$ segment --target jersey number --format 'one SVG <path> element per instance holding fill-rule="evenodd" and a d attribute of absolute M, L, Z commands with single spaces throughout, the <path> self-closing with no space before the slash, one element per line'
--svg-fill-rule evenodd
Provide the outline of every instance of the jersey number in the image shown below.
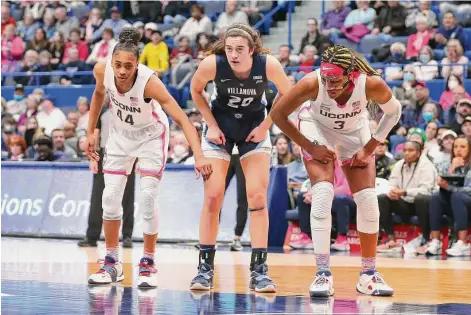
<path fill-rule="evenodd" d="M 337 124 L 337 126 L 333 127 L 333 129 L 340 130 L 344 128 L 345 122 L 346 121 L 334 121 L 335 124 Z"/>
<path fill-rule="evenodd" d="M 131 114 L 129 114 L 125 117 L 124 122 L 129 124 L 131 125 L 135 125 L 134 124 L 133 118 Z M 122 113 L 123 112 L 119 109 L 118 108 L 117 115 L 120 119 L 122 122 L 123 120 Z"/>
<path fill-rule="evenodd" d="M 242 98 L 235 96 L 231 96 L 231 98 L 229 101 L 228 106 L 235 108 L 239 108 L 239 105 L 243 107 L 245 107 L 249 106 L 254 99 L 255 98 L 250 98 L 252 97 L 242 99 Z"/>

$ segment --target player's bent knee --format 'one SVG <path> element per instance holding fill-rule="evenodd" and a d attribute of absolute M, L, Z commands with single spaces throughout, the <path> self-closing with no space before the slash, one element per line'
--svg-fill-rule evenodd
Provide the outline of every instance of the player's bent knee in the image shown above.
<path fill-rule="evenodd" d="M 334 196 L 334 189 L 332 183 L 325 181 L 315 183 L 312 187 L 311 217 L 311 228 L 315 230 L 323 230 L 330 227 L 331 223 L 331 211 L 332 203 Z"/>
<path fill-rule="evenodd" d="M 119 186 L 113 184 L 109 184 L 105 186 L 102 197 L 103 219 L 106 220 L 121 220 L 123 215 L 122 202 L 123 195 L 122 194 Z"/>
<path fill-rule="evenodd" d="M 256 208 L 264 206 L 266 203 L 266 193 L 262 192 L 264 191 L 257 190 L 259 191 L 251 191 L 253 192 L 248 191 L 247 194 L 247 199 L 250 205 L 251 204 L 255 206 L 252 208 Z"/>
<path fill-rule="evenodd" d="M 218 214 L 222 205 L 222 204 L 224 197 L 224 190 L 215 189 L 213 190 L 207 190 L 205 193 L 205 205 L 204 210 L 213 213 Z"/>
<path fill-rule="evenodd" d="M 353 195 L 354 200 L 357 206 L 357 228 L 359 232 L 370 234 L 376 234 L 379 230 L 379 214 L 380 216 L 378 201 L 376 193 L 374 188 L 367 188 L 358 192 Z"/>
<path fill-rule="evenodd" d="M 147 176 L 141 178 L 140 185 L 140 208 L 142 213 L 143 223 L 143 230 L 144 234 L 152 235 L 157 234 L 158 230 L 158 193 L 159 185 L 160 181 L 154 177 Z"/>

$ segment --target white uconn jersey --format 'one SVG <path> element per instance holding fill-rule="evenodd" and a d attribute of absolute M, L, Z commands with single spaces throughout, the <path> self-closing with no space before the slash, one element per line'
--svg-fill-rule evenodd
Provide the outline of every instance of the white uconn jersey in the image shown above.
<path fill-rule="evenodd" d="M 319 68 L 316 72 L 318 78 L 319 86 L 318 94 L 316 100 L 310 102 L 309 108 L 308 108 L 312 118 L 323 126 L 340 133 L 346 133 L 353 132 L 361 128 L 366 124 L 367 126 L 367 111 L 366 107 L 367 101 L 365 88 L 367 75 L 362 73 L 354 82 L 355 86 L 352 95 L 345 105 L 341 106 L 334 100 L 329 97 L 321 79 Z M 303 112 L 307 111 L 302 107 Z M 308 118 L 303 115 L 304 119 Z M 302 114 L 300 111 L 300 117 Z"/>
<path fill-rule="evenodd" d="M 160 110 L 160 105 L 153 100 L 147 99 L 148 103 L 144 99 L 144 94 L 146 85 L 149 79 L 155 72 L 143 64 L 138 64 L 137 77 L 131 90 L 123 94 L 118 91 L 115 84 L 115 79 L 110 58 L 107 62 L 105 71 L 104 84 L 110 98 L 110 106 L 112 113 L 110 133 L 122 130 L 130 130 L 142 129 L 156 124 L 156 120 L 152 115 L 158 110 Z"/>

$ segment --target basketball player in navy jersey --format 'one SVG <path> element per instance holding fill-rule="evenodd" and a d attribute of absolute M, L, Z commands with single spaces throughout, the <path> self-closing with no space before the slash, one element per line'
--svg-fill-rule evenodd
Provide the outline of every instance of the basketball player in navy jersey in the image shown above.
<path fill-rule="evenodd" d="M 141 176 L 140 180 L 139 205 L 143 215 L 143 227 L 144 253 L 139 265 L 138 287 L 144 288 L 157 287 L 156 270 L 154 266 L 154 258 L 158 229 L 158 190 L 167 157 L 169 134 L 168 120 L 162 108 L 182 127 L 195 156 L 195 172 L 202 175 L 206 179 L 211 175 L 212 169 L 209 160 L 203 156 L 198 133 L 184 112 L 168 92 L 154 71 L 143 65 L 138 63 L 140 33 L 136 28 L 126 27 L 121 30 L 118 43 L 113 50 L 112 58 L 105 62 L 98 62 L 93 69 L 96 80 L 96 86 L 92 97 L 88 130 L 86 155 L 97 161 L 99 157 L 95 149 L 95 141 L 94 132 L 105 94 L 109 94 L 111 114 L 109 136 L 106 146 L 103 169 L 105 184 L 102 200 L 106 255 L 102 266 L 98 272 L 91 275 L 88 280 L 89 284 L 106 284 L 122 281 L 124 277 L 122 264 L 119 260 L 119 232 L 123 211 L 121 204 L 126 183 L 126 175 L 130 173 L 135 160 L 139 159 Z"/>
<path fill-rule="evenodd" d="M 362 267 L 356 289 L 363 294 L 383 296 L 392 296 L 393 290 L 376 270 L 375 262 L 379 225 L 379 211 L 375 188 L 376 169 L 373 154 L 378 144 L 383 142 L 401 116 L 401 105 L 387 85 L 370 65 L 345 47 L 337 45 L 326 50 L 323 55 L 320 69 L 305 76 L 288 94 L 281 98 L 271 115 L 275 124 L 303 149 L 304 160 L 312 185 L 311 226 L 312 236 L 318 271 L 310 287 L 310 295 L 314 297 L 326 297 L 334 294 L 333 279 L 330 269 L 330 255 L 331 208 L 334 195 L 333 183 L 335 154 L 334 147 L 337 149 L 337 153 L 357 206 L 357 228 L 360 235 Z M 375 110 L 378 104 L 384 114 L 375 132 L 372 136 L 369 129 L 368 110 Z M 300 108 L 298 129 L 287 117 L 307 100 L 312 100 Z"/>
<path fill-rule="evenodd" d="M 275 285 L 268 275 L 267 258 L 268 229 L 267 190 L 269 179 L 271 144 L 268 131 L 272 122 L 270 117 L 266 115 L 265 91 L 269 80 L 275 84 L 280 95 L 286 94 L 289 88 L 289 83 L 281 65 L 275 57 L 266 54 L 266 50 L 262 47 L 260 35 L 247 24 L 236 23 L 229 27 L 224 36 L 209 49 L 208 55 L 200 64 L 192 80 L 191 91 L 194 102 L 205 119 L 202 143 L 204 156 L 210 158 L 213 169 L 212 177 L 205 182 L 205 198 L 200 220 L 200 252 L 197 276 L 191 281 L 190 290 L 210 290 L 213 286 L 215 246 L 218 230 L 219 214 L 224 196 L 225 180 L 233 147 L 237 145 L 241 163 L 246 180 L 246 187 L 250 219 L 250 230 L 252 249 L 250 268 L 251 274 L 250 289 L 260 292 L 276 292 Z M 209 81 L 214 81 L 215 87 L 209 105 L 204 93 L 205 87 Z"/>

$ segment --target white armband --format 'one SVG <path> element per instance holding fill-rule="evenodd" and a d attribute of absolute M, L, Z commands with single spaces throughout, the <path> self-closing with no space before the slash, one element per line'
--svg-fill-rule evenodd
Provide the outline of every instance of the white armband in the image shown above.
<path fill-rule="evenodd" d="M 398 122 L 401 116 L 402 108 L 401 103 L 396 99 L 394 94 L 389 101 L 384 104 L 378 104 L 384 113 L 384 114 L 379 123 L 376 132 L 371 136 L 375 139 L 382 143 L 384 142 L 389 133 L 392 129 Z"/>

